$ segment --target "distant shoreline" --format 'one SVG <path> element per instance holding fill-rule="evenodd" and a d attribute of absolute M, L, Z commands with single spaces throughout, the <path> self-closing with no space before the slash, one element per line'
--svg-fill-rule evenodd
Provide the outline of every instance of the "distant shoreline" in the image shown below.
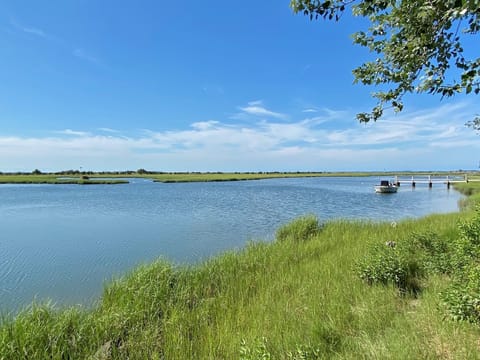
<path fill-rule="evenodd" d="M 34 173 L 0 173 L 0 184 L 57 184 L 102 185 L 125 184 L 129 181 L 121 178 L 141 178 L 150 179 L 155 182 L 168 183 L 191 182 L 211 182 L 234 181 L 256 180 L 278 178 L 323 177 L 360 177 L 377 176 L 382 177 L 405 176 L 463 176 L 467 175 L 478 176 L 480 172 L 476 171 L 409 171 L 387 172 L 164 172 L 134 171 L 112 172 L 76 172 Z M 66 175 L 70 178 L 65 179 Z"/>

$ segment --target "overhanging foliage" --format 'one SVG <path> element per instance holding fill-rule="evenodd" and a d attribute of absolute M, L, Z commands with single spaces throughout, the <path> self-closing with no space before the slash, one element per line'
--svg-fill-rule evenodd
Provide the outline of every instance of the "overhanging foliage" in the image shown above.
<path fill-rule="evenodd" d="M 358 121 L 363 122 L 376 121 L 382 116 L 385 108 L 392 108 L 397 112 L 403 109 L 402 97 L 408 93 L 426 93 L 437 94 L 443 97 L 449 97 L 459 93 L 480 94 L 480 44 L 472 51 L 477 54 L 471 58 L 466 58 L 463 45 L 468 36 L 476 36 L 480 29 L 480 0 L 295 0 L 291 0 L 290 4 L 295 13 L 302 13 L 309 16 L 311 20 L 321 18 L 338 21 L 349 6 L 355 16 L 367 18 L 371 23 L 367 31 L 360 31 L 353 34 L 354 43 L 366 47 L 372 52 L 378 54 L 375 60 L 366 62 L 353 70 L 355 81 L 367 85 L 375 85 L 387 88 L 372 94 L 378 100 L 371 112 L 357 114 Z M 480 129 L 477 119 L 469 123 L 475 129 Z"/>

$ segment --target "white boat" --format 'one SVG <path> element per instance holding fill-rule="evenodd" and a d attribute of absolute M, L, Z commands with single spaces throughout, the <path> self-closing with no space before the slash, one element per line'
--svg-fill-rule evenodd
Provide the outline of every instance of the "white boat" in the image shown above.
<path fill-rule="evenodd" d="M 380 185 L 376 185 L 374 188 L 376 193 L 396 193 L 398 189 L 398 187 L 390 182 L 386 180 L 382 180 L 380 183 Z"/>

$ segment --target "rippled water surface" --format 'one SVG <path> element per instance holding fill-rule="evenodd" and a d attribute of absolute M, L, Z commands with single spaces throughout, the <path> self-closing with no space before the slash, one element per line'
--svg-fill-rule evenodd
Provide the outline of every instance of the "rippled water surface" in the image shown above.
<path fill-rule="evenodd" d="M 240 248 L 250 239 L 270 240 L 278 226 L 297 216 L 313 212 L 322 220 L 341 217 L 391 221 L 409 217 L 417 217 L 431 213 L 458 211 L 457 202 L 461 196 L 455 191 L 446 189 L 446 185 L 436 183 L 431 190 L 425 185 L 417 185 L 416 190 L 403 184 L 397 194 L 374 194 L 373 187 L 380 179 L 372 178 L 305 178 L 231 182 L 164 184 L 142 179 L 132 179 L 130 184 L 109 186 L 105 185 L 0 185 L 0 312 L 13 311 L 31 303 L 33 299 L 43 300 L 48 298 L 59 304 L 90 303 L 100 295 L 104 281 L 122 274 L 139 264 L 163 256 L 175 262 L 194 262 L 228 249 Z"/>

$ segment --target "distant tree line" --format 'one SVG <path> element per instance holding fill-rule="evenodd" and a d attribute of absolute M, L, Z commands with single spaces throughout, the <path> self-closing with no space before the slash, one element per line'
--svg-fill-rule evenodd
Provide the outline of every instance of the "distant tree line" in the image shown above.
<path fill-rule="evenodd" d="M 60 175 L 58 176 L 74 175 L 78 176 L 83 175 L 132 175 L 137 174 L 141 175 L 179 174 L 300 174 L 319 173 L 323 173 L 323 171 L 256 171 L 237 171 L 233 172 L 213 171 L 179 171 L 175 172 L 161 171 L 151 171 L 141 168 L 137 170 L 109 171 L 90 171 L 92 170 L 84 171 L 71 169 L 54 172 L 44 172 L 38 169 L 35 169 L 31 172 L 0 172 L 0 174 L 17 175 Z"/>

